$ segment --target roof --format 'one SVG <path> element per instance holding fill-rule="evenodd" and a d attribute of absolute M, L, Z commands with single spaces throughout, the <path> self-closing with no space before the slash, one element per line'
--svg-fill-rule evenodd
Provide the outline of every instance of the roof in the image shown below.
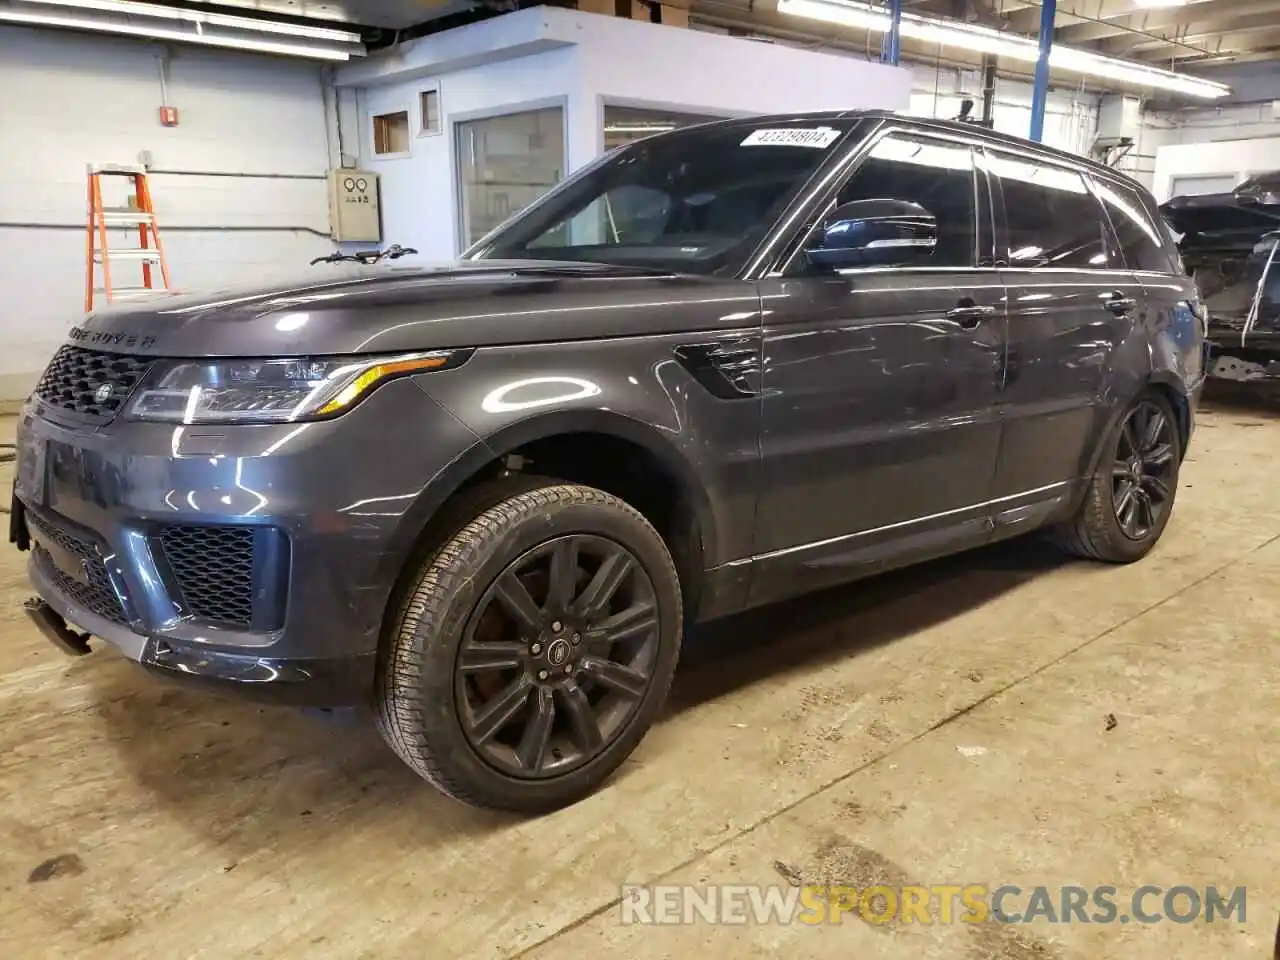
<path fill-rule="evenodd" d="M 802 111 L 793 113 L 761 115 L 720 120 L 677 129 L 658 136 L 669 136 L 699 128 L 737 126 L 761 127 L 779 123 L 810 122 L 820 123 L 841 120 L 869 120 L 907 124 L 914 127 L 965 136 L 1039 155 L 1047 159 L 1090 170 L 1096 174 L 1126 183 L 1144 192 L 1146 188 L 1124 172 L 1104 165 L 1092 159 L 1021 137 L 994 130 L 971 122 L 915 116 L 884 109 L 861 109 L 845 111 Z"/>

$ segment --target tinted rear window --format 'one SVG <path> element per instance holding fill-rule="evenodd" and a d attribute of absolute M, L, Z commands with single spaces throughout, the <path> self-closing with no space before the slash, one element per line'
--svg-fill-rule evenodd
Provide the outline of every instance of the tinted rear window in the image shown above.
<path fill-rule="evenodd" d="M 1095 183 L 1119 241 L 1124 259 L 1130 269 L 1163 273 L 1181 273 L 1168 236 L 1162 229 L 1163 223 L 1153 220 L 1141 195 L 1125 185 L 1096 179 Z"/>
<path fill-rule="evenodd" d="M 991 151 L 988 155 L 990 171 L 998 177 L 1004 200 L 1008 234 L 1008 250 L 999 253 L 1012 266 L 1033 266 L 1095 268 L 1123 265 L 1112 263 L 1103 211 L 1080 174 L 1072 170 Z"/>

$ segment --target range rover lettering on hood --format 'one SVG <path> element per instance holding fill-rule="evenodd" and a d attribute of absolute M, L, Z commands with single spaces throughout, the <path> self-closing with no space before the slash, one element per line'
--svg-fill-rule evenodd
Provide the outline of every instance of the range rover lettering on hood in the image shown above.
<path fill-rule="evenodd" d="M 121 331 L 112 332 L 88 330 L 81 327 L 72 327 L 68 335 L 69 340 L 83 346 L 96 346 L 146 350 L 154 346 L 158 339 L 156 335 L 142 335 Z"/>

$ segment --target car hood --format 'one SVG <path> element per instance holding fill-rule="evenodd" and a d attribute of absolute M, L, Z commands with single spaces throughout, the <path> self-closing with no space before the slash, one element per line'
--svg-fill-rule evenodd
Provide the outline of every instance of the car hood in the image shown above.
<path fill-rule="evenodd" d="M 1229 193 L 1208 195 L 1176 197 L 1160 206 L 1160 212 L 1175 231 L 1183 236 L 1178 246 L 1185 252 L 1216 250 L 1248 252 L 1261 236 L 1280 227 L 1280 205 L 1264 203 L 1254 196 Z"/>
<path fill-rule="evenodd" d="M 296 276 L 257 285 L 202 294 L 164 295 L 97 312 L 71 331 L 69 343 L 116 352 L 175 357 L 353 354 L 600 338 L 638 333 L 658 333 L 688 325 L 696 304 L 706 302 L 707 288 L 727 281 L 643 268 L 578 262 L 494 260 L 430 266 L 391 264 L 318 265 Z M 646 305 L 662 307 L 656 311 L 627 309 Z M 633 328 L 642 314 L 643 330 Z"/>

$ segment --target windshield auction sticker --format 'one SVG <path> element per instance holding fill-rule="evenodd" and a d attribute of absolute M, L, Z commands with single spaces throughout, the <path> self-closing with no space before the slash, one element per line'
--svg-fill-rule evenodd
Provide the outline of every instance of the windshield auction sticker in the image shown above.
<path fill-rule="evenodd" d="M 791 146 L 800 146 L 824 149 L 830 146 L 839 138 L 841 131 L 828 127 L 815 128 L 768 128 L 755 130 L 742 141 L 741 146 L 768 145 Z"/>

